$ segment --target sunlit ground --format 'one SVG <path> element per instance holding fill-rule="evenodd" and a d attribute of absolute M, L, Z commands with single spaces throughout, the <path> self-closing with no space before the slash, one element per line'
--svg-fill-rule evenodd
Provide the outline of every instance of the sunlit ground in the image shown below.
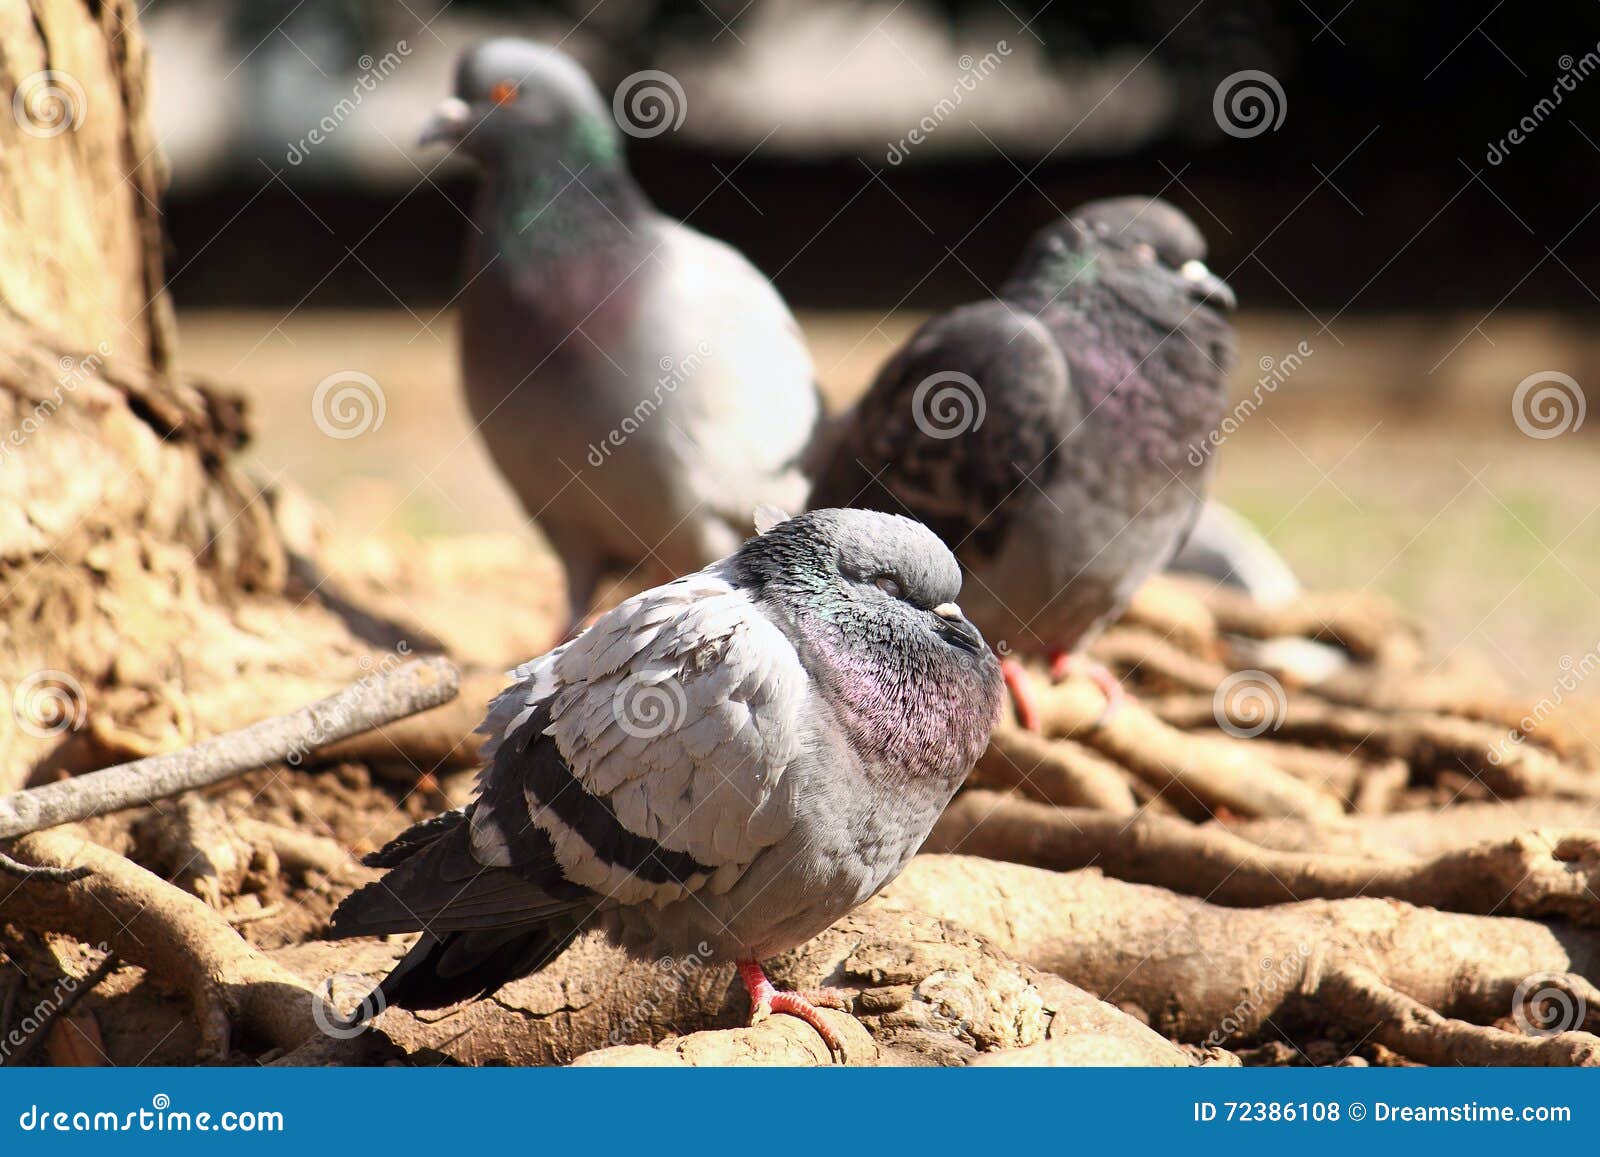
<path fill-rule="evenodd" d="M 1600 384 L 1600 340 L 1588 339 L 1580 322 L 1498 316 L 1474 332 L 1478 316 L 1333 320 L 1331 336 L 1303 314 L 1242 316 L 1238 396 L 1254 392 L 1264 357 L 1279 361 L 1305 339 L 1312 352 L 1241 424 L 1220 450 L 1219 494 L 1252 518 L 1313 587 L 1374 588 L 1395 598 L 1427 622 L 1439 657 L 1465 648 L 1494 662 L 1510 685 L 1535 696 L 1548 693 L 1566 666 L 1600 645 L 1600 442 L 1591 423 L 1561 436 L 1536 440 L 1512 422 L 1511 393 L 1527 375 L 1552 368 Z M 248 395 L 260 435 L 248 458 L 260 474 L 292 482 L 329 508 L 342 535 L 514 530 L 524 522 L 472 433 L 455 385 L 453 320 L 397 310 L 380 314 L 190 312 L 181 319 L 186 369 Z M 858 389 L 917 319 L 863 314 L 810 314 L 802 318 L 830 394 L 842 400 Z M 383 423 L 356 438 L 330 438 L 313 422 L 311 399 L 318 382 L 343 370 L 368 374 L 383 390 Z"/>

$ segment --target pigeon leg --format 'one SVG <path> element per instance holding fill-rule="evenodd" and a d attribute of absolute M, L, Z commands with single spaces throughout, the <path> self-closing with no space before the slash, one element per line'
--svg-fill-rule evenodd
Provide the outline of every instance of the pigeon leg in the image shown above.
<path fill-rule="evenodd" d="M 832 1053 L 843 1056 L 843 1049 L 833 1031 L 821 1019 L 819 1007 L 847 1009 L 845 993 L 830 989 L 802 992 L 777 990 L 766 977 L 758 960 L 737 962 L 738 972 L 749 993 L 752 1007 L 750 1023 L 753 1027 L 774 1013 L 785 1013 L 803 1020 L 814 1028 Z"/>
<path fill-rule="evenodd" d="M 1041 729 L 1038 712 L 1033 697 L 1028 674 L 1016 659 L 1008 657 L 1002 660 L 1000 666 L 1003 679 L 1012 697 L 1019 724 L 1027 731 L 1038 733 Z"/>
<path fill-rule="evenodd" d="M 1095 721 L 1095 726 L 1102 726 L 1109 722 L 1125 702 L 1131 697 L 1116 676 L 1103 664 L 1079 654 L 1068 652 L 1059 652 L 1051 659 L 1050 676 L 1053 682 L 1059 682 L 1075 673 L 1081 674 L 1092 682 L 1104 695 L 1106 702 L 1105 707 Z"/>

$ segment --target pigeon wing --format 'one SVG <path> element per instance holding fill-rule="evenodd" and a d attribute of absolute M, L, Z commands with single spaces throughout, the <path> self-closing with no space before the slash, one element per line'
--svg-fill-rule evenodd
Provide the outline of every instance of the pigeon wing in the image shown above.
<path fill-rule="evenodd" d="M 856 506 L 907 514 L 924 522 L 962 556 L 991 553 L 1002 539 L 1008 522 L 1008 499 L 1031 484 L 1047 488 L 1057 442 L 1075 423 L 1079 401 L 1070 389 L 1069 367 L 1049 330 L 1030 313 L 1000 300 L 960 307 L 928 321 L 881 371 L 867 395 L 847 419 L 812 494 L 811 507 Z"/>

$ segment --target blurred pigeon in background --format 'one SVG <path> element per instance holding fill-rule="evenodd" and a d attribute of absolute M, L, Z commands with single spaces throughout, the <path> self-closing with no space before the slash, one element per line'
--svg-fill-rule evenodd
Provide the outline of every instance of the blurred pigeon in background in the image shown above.
<path fill-rule="evenodd" d="M 470 409 L 497 465 L 565 562 L 573 620 L 585 614 L 601 576 L 647 565 L 663 578 L 689 573 L 733 551 L 761 503 L 792 511 L 802 508 L 807 485 L 797 461 L 821 412 L 810 357 L 794 319 L 769 281 L 734 250 L 658 213 L 630 176 L 613 110 L 576 62 L 553 48 L 518 39 L 494 39 L 472 48 L 459 60 L 455 96 L 443 102 L 422 141 L 449 143 L 481 166 L 461 309 L 462 372 Z"/>
<path fill-rule="evenodd" d="M 985 748 L 1002 693 L 997 660 L 956 604 L 961 572 L 950 552 L 925 528 L 903 517 L 849 510 L 812 512 L 775 524 L 712 567 L 637 595 L 601 617 L 579 637 L 512 673 L 516 681 L 488 709 L 479 797 L 470 805 L 415 826 L 366 860 L 391 872 L 345 899 L 332 918 L 333 936 L 426 932 L 356 1015 L 361 1019 L 389 1005 L 429 1009 L 477 996 L 545 965 L 590 921 L 638 951 L 685 953 L 704 941 L 718 959 L 735 961 L 752 999 L 753 1021 L 776 1011 L 801 1016 L 838 1048 L 806 996 L 774 991 L 758 962 L 809 940 L 895 878 Z"/>
<path fill-rule="evenodd" d="M 831 446 L 819 454 L 813 506 L 860 506 L 906 513 L 927 523 L 953 549 L 966 572 L 967 612 L 1004 655 L 1046 655 L 1059 678 L 1073 665 L 1073 656 L 1124 609 L 1138 586 L 1171 559 L 1199 515 L 1214 466 L 1203 441 L 1223 415 L 1234 336 L 1220 310 L 1233 308 L 1232 292 L 1204 266 L 1205 240 L 1187 216 L 1159 199 L 1131 197 L 1092 202 L 1035 235 L 997 300 L 963 306 L 933 318 L 887 363 L 858 407 L 830 431 Z M 1021 668 L 1011 656 L 1002 664 L 1024 726 L 1038 725 Z M 1089 665 L 1112 710 L 1122 691 L 1108 671 Z"/>
<path fill-rule="evenodd" d="M 1203 506 L 1188 536 L 1166 568 L 1170 572 L 1193 575 L 1238 589 L 1264 605 L 1273 606 L 1290 602 L 1301 594 L 1303 588 L 1287 563 L 1248 520 L 1233 510 L 1216 501 L 1208 501 Z"/>

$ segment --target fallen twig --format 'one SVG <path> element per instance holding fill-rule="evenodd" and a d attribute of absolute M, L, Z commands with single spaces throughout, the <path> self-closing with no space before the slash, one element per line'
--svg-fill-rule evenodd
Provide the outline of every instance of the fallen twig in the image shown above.
<path fill-rule="evenodd" d="M 155 756 L 0 797 L 0 840 L 128 808 L 214 784 L 247 771 L 284 760 L 452 700 L 459 690 L 459 676 L 453 664 L 440 657 L 409 662 L 391 674 L 375 675 L 291 714 L 267 719 L 240 730 L 223 734 L 181 751 Z M 36 870 L 11 861 L 9 865 L 24 876 Z"/>

